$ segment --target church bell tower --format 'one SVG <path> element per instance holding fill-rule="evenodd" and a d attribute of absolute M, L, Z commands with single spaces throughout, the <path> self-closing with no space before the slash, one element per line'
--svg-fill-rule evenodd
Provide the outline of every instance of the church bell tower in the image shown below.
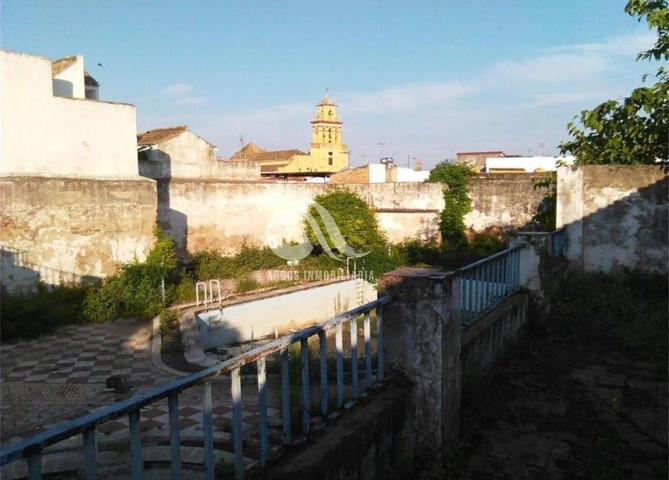
<path fill-rule="evenodd" d="M 322 172 L 333 173 L 337 172 L 347 167 L 349 163 L 349 151 L 347 146 L 342 143 L 342 123 L 337 114 L 337 106 L 329 97 L 327 92 L 324 97 L 316 107 L 316 113 L 315 118 L 311 121 L 312 129 L 312 137 L 310 149 L 310 155 L 314 169 Z"/>

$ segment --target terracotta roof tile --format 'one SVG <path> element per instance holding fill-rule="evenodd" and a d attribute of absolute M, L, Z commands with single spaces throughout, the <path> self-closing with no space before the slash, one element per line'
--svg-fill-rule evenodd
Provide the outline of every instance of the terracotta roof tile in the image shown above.
<path fill-rule="evenodd" d="M 67 56 L 52 62 L 52 75 L 54 76 L 60 73 L 68 68 L 78 61 L 76 56 Z"/>
<path fill-rule="evenodd" d="M 260 153 L 266 152 L 265 150 L 250 142 L 243 147 L 232 155 L 229 160 L 237 161 L 240 160 L 250 160 L 254 156 Z"/>
<path fill-rule="evenodd" d="M 154 145 L 171 139 L 188 130 L 188 126 L 178 126 L 174 127 L 170 127 L 150 130 L 138 135 L 137 140 L 138 145 Z"/>
<path fill-rule="evenodd" d="M 247 158 L 247 160 L 251 160 L 255 162 L 282 161 L 286 161 L 290 160 L 293 156 L 298 155 L 306 155 L 306 153 L 300 150 L 296 149 L 288 149 L 290 150 L 269 151 L 265 151 L 254 155 L 250 158 Z"/>

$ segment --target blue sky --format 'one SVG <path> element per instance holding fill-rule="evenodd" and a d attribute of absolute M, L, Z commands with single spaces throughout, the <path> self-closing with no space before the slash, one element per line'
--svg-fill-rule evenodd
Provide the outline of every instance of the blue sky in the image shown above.
<path fill-rule="evenodd" d="M 85 55 L 86 67 L 101 83 L 101 99 L 135 103 L 139 130 L 185 123 L 218 146 L 221 157 L 238 150 L 241 136 L 267 149 L 298 148 L 308 150 L 310 118 L 326 87 L 339 107 L 353 164 L 377 160 L 381 153 L 393 156 L 398 163 L 406 163 L 408 156 L 421 158 L 427 167 L 460 151 L 501 149 L 509 153 L 555 153 L 557 144 L 566 137 L 566 123 L 581 110 L 608 98 L 623 96 L 641 82 L 640 75 L 656 70 L 646 62 L 635 62 L 636 52 L 653 43 L 653 34 L 622 10 L 626 1 L 613 0 L 384 2 L 248 1 L 55 1 L 2 0 L 1 13 L 1 48 L 39 54 L 54 58 L 75 54 Z"/>

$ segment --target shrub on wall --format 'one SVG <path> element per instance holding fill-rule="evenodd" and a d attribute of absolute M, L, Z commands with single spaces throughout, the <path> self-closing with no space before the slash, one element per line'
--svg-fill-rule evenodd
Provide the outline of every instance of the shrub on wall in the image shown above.
<path fill-rule="evenodd" d="M 396 266 L 389 253 L 389 245 L 379 226 L 378 221 L 374 213 L 364 200 L 355 193 L 343 188 L 337 188 L 328 192 L 315 196 L 314 203 L 325 209 L 333 219 L 347 246 L 360 253 L 369 252 L 368 254 L 355 260 L 359 270 L 363 269 L 373 272 L 375 276 L 392 269 Z M 342 247 L 334 236 L 336 232 L 326 227 L 326 220 L 315 205 L 313 203 L 309 208 L 310 217 L 314 219 L 319 231 L 315 231 L 306 217 L 304 221 L 306 235 L 314 246 L 313 256 L 326 256 L 326 246 L 331 250 L 334 255 L 343 259 L 349 255 Z M 333 264 L 338 268 L 346 266 L 342 261 Z M 322 245 L 319 237 L 321 233 L 326 245 Z"/>
<path fill-rule="evenodd" d="M 468 166 L 444 161 L 436 165 L 430 173 L 429 181 L 444 183 L 449 187 L 444 190 L 444 208 L 440 215 L 440 229 L 443 245 L 446 250 L 457 250 L 467 246 L 467 241 L 464 217 L 471 209 L 471 201 L 468 194 L 469 178 L 473 173 Z"/>
<path fill-rule="evenodd" d="M 83 313 L 92 322 L 102 322 L 112 320 L 116 318 L 150 318 L 158 314 L 163 307 L 162 289 L 161 284 L 165 280 L 166 298 L 166 304 L 170 301 L 170 297 L 174 290 L 174 285 L 180 281 L 181 275 L 178 269 L 174 242 L 156 225 L 154 231 L 154 245 L 143 262 L 136 261 L 122 266 L 118 273 L 106 279 L 100 287 L 89 289 L 84 302 Z"/>
<path fill-rule="evenodd" d="M 250 246 L 244 243 L 236 255 L 224 255 L 216 250 L 206 250 L 194 253 L 191 258 L 191 265 L 195 278 L 202 280 L 222 278 L 241 278 L 254 270 L 278 268 L 286 266 L 286 261 L 277 255 L 268 247 L 258 247 Z"/>

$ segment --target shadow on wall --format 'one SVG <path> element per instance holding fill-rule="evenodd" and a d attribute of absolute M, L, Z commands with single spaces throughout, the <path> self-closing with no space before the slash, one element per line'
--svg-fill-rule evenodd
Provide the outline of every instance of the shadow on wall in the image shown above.
<path fill-rule="evenodd" d="M 183 259 L 187 257 L 188 218 L 185 214 L 171 208 L 170 185 L 172 178 L 171 158 L 169 154 L 157 149 L 138 152 L 139 175 L 156 180 L 157 184 L 157 222 L 163 230 L 175 243 L 178 256 Z"/>
<path fill-rule="evenodd" d="M 99 283 L 102 278 L 91 275 L 82 275 L 33 263 L 26 260 L 26 252 L 9 247 L 0 246 L 0 284 L 4 289 L 11 285 L 10 291 L 23 290 L 34 290 L 38 283 L 43 283 L 47 288 L 62 285 L 72 285 L 76 284 L 86 285 Z"/>
<path fill-rule="evenodd" d="M 588 272 L 608 272 L 627 269 L 649 272 L 667 273 L 669 269 L 667 262 L 669 254 L 669 180 L 663 167 L 647 166 L 619 166 L 607 168 L 599 166 L 566 171 L 564 179 L 558 181 L 558 211 L 557 228 L 565 227 L 567 234 L 566 256 L 572 265 L 579 267 Z M 569 177 L 579 171 L 584 173 L 580 176 Z"/>

